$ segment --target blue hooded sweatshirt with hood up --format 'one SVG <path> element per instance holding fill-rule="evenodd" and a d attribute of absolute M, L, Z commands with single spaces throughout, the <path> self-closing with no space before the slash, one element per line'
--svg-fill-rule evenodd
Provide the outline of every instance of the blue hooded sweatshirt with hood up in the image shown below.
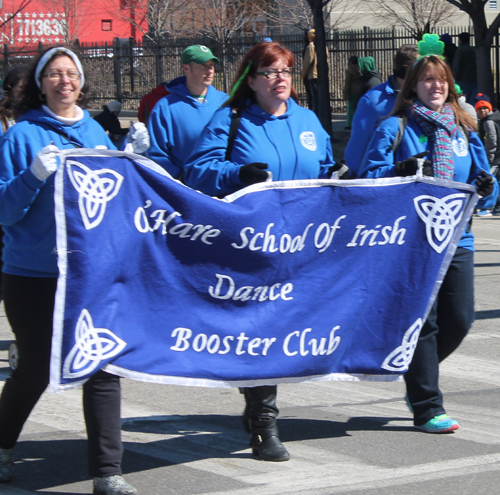
<path fill-rule="evenodd" d="M 170 94 L 158 101 L 151 113 L 148 123 L 148 130 L 150 135 L 151 145 L 145 155 L 161 166 L 175 178 L 180 176 L 187 158 L 191 152 L 197 139 L 217 109 L 221 107 L 228 97 L 225 93 L 216 90 L 213 86 L 209 86 L 203 103 L 191 95 L 186 85 L 186 76 L 181 76 L 168 83 L 166 87 Z"/>
<path fill-rule="evenodd" d="M 396 102 L 397 94 L 393 85 L 393 76 L 390 76 L 385 82 L 373 88 L 360 98 L 353 117 L 351 135 L 350 139 L 344 152 L 344 157 L 349 168 L 350 175 L 358 174 L 367 148 L 374 131 L 383 119 L 390 114 Z"/>
<path fill-rule="evenodd" d="M 266 163 L 274 181 L 324 178 L 328 177 L 329 169 L 334 163 L 330 138 L 313 112 L 298 105 L 293 99 L 288 98 L 286 113 L 280 116 L 274 116 L 261 109 L 258 105 L 252 104 L 243 110 L 230 161 L 225 161 L 231 117 L 231 110 L 228 106 L 218 110 L 199 138 L 185 168 L 184 180 L 187 185 L 208 195 L 216 196 L 231 193 L 244 187 L 239 178 L 239 172 L 242 166 L 254 162 Z"/>
<path fill-rule="evenodd" d="M 100 144 L 112 149 L 116 149 L 101 126 L 84 110 L 82 119 L 71 125 L 65 124 L 51 116 L 41 108 L 30 110 L 17 120 L 16 125 L 8 129 L 0 143 L 0 222 L 4 231 L 3 272 L 14 275 L 38 277 L 58 277 L 54 209 L 54 173 L 45 181 L 38 180 L 29 168 L 37 153 L 46 146 L 52 144 L 61 149 L 71 149 L 76 147 L 93 148 Z"/>

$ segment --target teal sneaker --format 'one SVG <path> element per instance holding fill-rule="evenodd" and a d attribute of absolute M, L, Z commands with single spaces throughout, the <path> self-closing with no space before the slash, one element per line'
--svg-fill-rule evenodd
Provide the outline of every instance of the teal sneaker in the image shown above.
<path fill-rule="evenodd" d="M 423 425 L 416 427 L 424 432 L 431 433 L 445 433 L 452 432 L 460 428 L 458 422 L 449 417 L 447 414 L 441 414 L 443 415 L 436 416 L 428 421 Z"/>

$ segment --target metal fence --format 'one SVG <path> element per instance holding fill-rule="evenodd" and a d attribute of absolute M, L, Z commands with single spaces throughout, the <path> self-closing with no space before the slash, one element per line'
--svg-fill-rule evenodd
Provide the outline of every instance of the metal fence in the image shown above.
<path fill-rule="evenodd" d="M 229 92 L 240 61 L 248 49 L 261 40 L 260 35 L 233 39 L 224 45 L 204 37 L 184 39 L 166 40 L 160 44 L 138 44 L 128 39 L 117 39 L 111 44 L 80 44 L 76 47 L 79 52 L 90 89 L 90 108 L 99 108 L 111 100 L 121 100 L 124 109 L 137 110 L 141 98 L 158 84 L 169 81 L 182 74 L 180 60 L 183 49 L 192 44 L 208 45 L 221 62 L 217 67 L 214 82 L 216 89 Z M 384 81 L 392 72 L 393 58 L 397 48 L 406 43 L 417 43 L 409 32 L 401 29 L 371 29 L 366 27 L 362 30 L 351 30 L 335 31 L 326 36 L 329 54 L 330 101 L 332 112 L 341 113 L 346 112 L 346 103 L 342 97 L 345 73 L 350 55 L 373 56 Z M 273 41 L 279 41 L 294 53 L 296 61 L 296 71 L 292 79 L 301 103 L 305 105 L 306 95 L 300 75 L 302 64 L 302 56 L 306 43 L 302 34 L 278 34 L 273 37 Z M 26 61 L 48 46 L 37 45 L 18 48 L 5 45 L 0 58 L 0 76 L 13 66 Z M 500 89 L 499 52 L 499 36 L 497 35 L 491 51 L 493 73 L 497 97 Z M 449 33 L 458 46 L 457 34 L 469 30 L 468 26 L 437 29 L 437 34 Z"/>

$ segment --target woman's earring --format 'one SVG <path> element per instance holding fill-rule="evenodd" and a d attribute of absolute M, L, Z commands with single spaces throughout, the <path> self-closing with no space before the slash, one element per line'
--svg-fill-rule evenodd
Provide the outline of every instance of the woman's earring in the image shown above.
<path fill-rule="evenodd" d="M 47 101 L 46 100 L 46 95 L 40 92 L 38 96 L 39 100 L 43 102 Z"/>

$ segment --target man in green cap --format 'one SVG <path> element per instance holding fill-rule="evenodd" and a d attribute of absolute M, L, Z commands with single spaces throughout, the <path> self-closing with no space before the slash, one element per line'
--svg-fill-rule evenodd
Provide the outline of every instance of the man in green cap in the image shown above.
<path fill-rule="evenodd" d="M 182 69 L 185 75 L 177 78 L 167 84 L 166 89 L 171 93 L 158 101 L 150 115 L 148 126 L 151 142 L 151 146 L 147 152 L 147 156 L 159 164 L 176 179 L 182 177 L 185 162 L 192 150 L 199 135 L 217 109 L 228 99 L 226 94 L 215 89 L 212 85 L 216 65 L 219 61 L 208 47 L 201 45 L 191 45 L 183 51 L 181 59 Z"/>

